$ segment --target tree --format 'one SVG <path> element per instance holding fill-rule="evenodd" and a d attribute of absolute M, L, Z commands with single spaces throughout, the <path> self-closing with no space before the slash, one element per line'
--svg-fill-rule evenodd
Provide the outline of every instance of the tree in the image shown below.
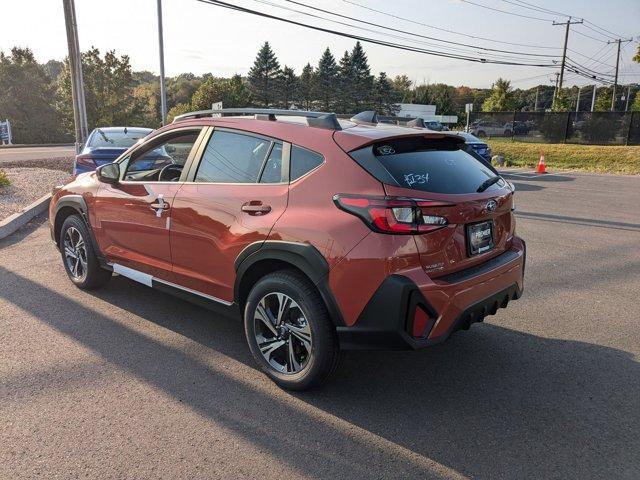
<path fill-rule="evenodd" d="M 380 73 L 374 84 L 374 107 L 377 112 L 384 115 L 392 115 L 397 113 L 396 102 L 398 94 L 394 89 L 392 83 L 387 77 L 385 72 L 380 72 Z"/>
<path fill-rule="evenodd" d="M 282 71 L 279 79 L 280 93 L 284 108 L 288 109 L 291 103 L 296 97 L 297 91 L 299 84 L 299 80 L 293 69 L 285 65 Z"/>
<path fill-rule="evenodd" d="M 611 111 L 612 88 L 608 87 L 602 87 L 597 89 L 596 94 L 596 100 L 594 108 L 595 111 L 600 112 Z"/>
<path fill-rule="evenodd" d="M 336 89 L 338 81 L 338 77 L 339 69 L 334 57 L 329 48 L 327 47 L 320 59 L 315 77 L 315 93 L 314 97 L 320 100 L 321 108 L 325 111 L 331 111 L 336 103 Z"/>
<path fill-rule="evenodd" d="M 278 79 L 280 72 L 280 66 L 275 54 L 270 47 L 269 42 L 265 42 L 258 53 L 248 76 L 252 94 L 257 102 L 265 107 L 269 107 L 274 101 L 277 95 L 277 89 Z"/>
<path fill-rule="evenodd" d="M 90 130 L 100 126 L 125 125 L 136 125 L 140 120 L 136 115 L 136 102 L 134 96 L 134 86 L 129 57 L 125 55 L 118 57 L 114 51 L 107 51 L 102 59 L 98 48 L 94 48 L 82 53 L 82 63 L 88 126 Z M 58 104 L 64 119 L 64 125 L 68 131 L 73 131 L 73 118 L 71 84 L 71 77 L 68 60 L 66 58 L 64 67 L 60 75 L 58 91 L 59 100 Z"/>
<path fill-rule="evenodd" d="M 489 112 L 509 111 L 514 109 L 514 105 L 510 82 L 499 77 L 492 86 L 492 93 L 484 102 L 482 106 L 482 111 Z"/>
<path fill-rule="evenodd" d="M 633 58 L 633 61 L 636 62 L 640 63 L 640 44 L 638 44 L 636 53 Z"/>
<path fill-rule="evenodd" d="M 368 63 L 368 59 L 360 42 L 357 41 L 351 53 L 350 58 L 353 86 L 352 84 L 354 111 L 355 114 L 370 107 L 371 99 L 373 91 L 373 80 Z"/>
<path fill-rule="evenodd" d="M 210 77 L 202 84 L 194 94 L 191 100 L 191 110 L 201 110 L 210 109 L 213 103 L 222 102 L 224 108 L 243 108 L 251 105 L 251 94 L 240 75 L 236 74 L 230 79 Z"/>
<path fill-rule="evenodd" d="M 190 102 L 193 95 L 203 82 L 192 73 L 184 73 L 175 77 L 167 79 L 167 103 L 169 109 L 175 105 L 181 103 L 186 104 Z"/>
<path fill-rule="evenodd" d="M 341 113 L 352 113 L 353 109 L 353 101 L 355 90 L 355 78 L 352 66 L 350 51 L 345 51 L 339 62 L 338 73 L 338 83 L 330 88 L 334 88 L 338 87 L 338 93 L 336 96 L 336 109 Z"/>
<path fill-rule="evenodd" d="M 153 128 L 158 128 L 161 124 L 161 113 L 159 81 L 144 83 L 134 87 L 133 91 L 134 103 L 134 109 L 132 117 L 134 118 L 133 123 L 146 126 Z"/>
<path fill-rule="evenodd" d="M 56 60 L 50 60 L 43 65 L 46 72 L 49 76 L 52 81 L 56 81 L 64 66 L 63 62 Z"/>
<path fill-rule="evenodd" d="M 53 142 L 70 139 L 70 137 L 61 137 L 60 118 L 52 103 L 55 93 L 55 89 L 48 74 L 43 66 L 37 63 L 31 49 L 14 47 L 9 56 L 0 51 L 0 111 L 3 119 L 8 118 L 11 122 L 14 143 L 38 143 Z"/>
<path fill-rule="evenodd" d="M 190 104 L 186 103 L 179 103 L 170 109 L 167 114 L 167 122 L 169 123 L 173 122 L 174 118 L 179 115 L 187 113 L 193 111 Z"/>
<path fill-rule="evenodd" d="M 572 110 L 573 105 L 574 101 L 571 94 L 571 89 L 567 88 L 559 88 L 556 93 L 555 98 L 553 102 L 552 111 L 557 112 L 566 112 Z"/>
<path fill-rule="evenodd" d="M 411 90 L 412 82 L 407 75 L 397 75 L 392 82 L 392 87 L 395 93 L 396 97 L 400 102 L 407 103 L 411 101 Z"/>
<path fill-rule="evenodd" d="M 304 109 L 310 110 L 312 102 L 314 99 L 314 93 L 315 73 L 313 67 L 308 63 L 303 69 L 299 79 L 298 96 L 299 101 Z"/>
<path fill-rule="evenodd" d="M 640 92 L 636 93 L 636 94 L 634 102 L 631 104 L 630 109 L 632 111 L 640 112 Z"/>

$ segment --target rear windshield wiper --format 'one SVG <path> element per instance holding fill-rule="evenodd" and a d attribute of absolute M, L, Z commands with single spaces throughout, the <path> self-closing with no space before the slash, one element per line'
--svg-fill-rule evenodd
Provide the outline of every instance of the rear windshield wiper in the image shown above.
<path fill-rule="evenodd" d="M 479 193 L 484 191 L 494 184 L 501 180 L 501 176 L 495 176 L 486 180 L 478 187 L 477 192 Z"/>

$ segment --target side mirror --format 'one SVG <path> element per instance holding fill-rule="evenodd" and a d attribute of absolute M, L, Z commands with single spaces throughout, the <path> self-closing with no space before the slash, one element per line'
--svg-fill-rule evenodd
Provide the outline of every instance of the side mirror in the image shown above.
<path fill-rule="evenodd" d="M 119 163 L 110 163 L 101 166 L 96 169 L 97 177 L 101 182 L 112 184 L 119 183 L 120 173 Z"/>

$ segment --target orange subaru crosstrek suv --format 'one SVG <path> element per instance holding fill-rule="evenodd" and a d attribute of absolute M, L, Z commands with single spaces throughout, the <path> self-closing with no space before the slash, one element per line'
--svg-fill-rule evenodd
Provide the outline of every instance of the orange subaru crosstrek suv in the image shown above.
<path fill-rule="evenodd" d="M 231 109 L 185 114 L 143 139 L 113 162 L 78 176 L 55 191 L 50 206 L 50 230 L 71 281 L 84 290 L 105 286 L 113 273 L 243 319 L 247 342 L 258 365 L 281 387 L 301 390 L 321 383 L 336 369 L 341 349 L 415 349 L 440 343 L 458 329 L 465 329 L 522 295 L 526 243 L 515 234 L 513 187 L 489 165 L 465 151 L 464 140 L 454 133 L 429 131 L 418 119 L 403 126 L 379 123 L 374 112 L 365 112 L 345 121 L 330 113 L 261 109 Z"/>

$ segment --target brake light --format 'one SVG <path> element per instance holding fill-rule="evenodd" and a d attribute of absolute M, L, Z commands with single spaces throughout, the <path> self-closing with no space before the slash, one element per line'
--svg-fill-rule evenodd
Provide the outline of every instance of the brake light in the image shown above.
<path fill-rule="evenodd" d="M 424 215 L 423 208 L 450 206 L 454 205 L 446 202 L 423 200 L 401 197 L 364 196 L 345 194 L 337 194 L 332 198 L 337 207 L 362 219 L 367 226 L 378 233 L 395 234 L 424 234 L 444 227 L 449 223 L 445 217 L 438 215 Z"/>
<path fill-rule="evenodd" d="M 96 165 L 90 154 L 82 154 L 76 156 L 76 165 L 81 165 L 88 168 L 96 168 Z"/>

